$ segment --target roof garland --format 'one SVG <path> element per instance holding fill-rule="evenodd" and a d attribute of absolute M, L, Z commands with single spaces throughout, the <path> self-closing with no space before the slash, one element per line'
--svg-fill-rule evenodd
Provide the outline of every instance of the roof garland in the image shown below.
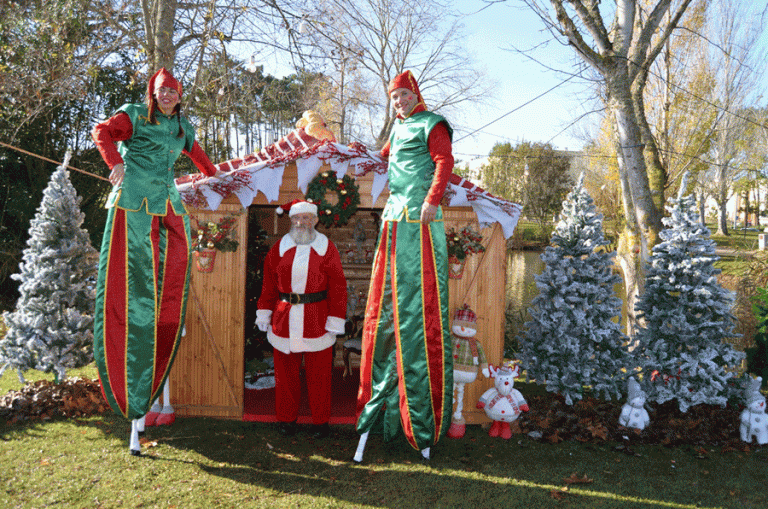
<path fill-rule="evenodd" d="M 199 209 L 216 210 L 227 196 L 235 193 L 244 208 L 250 205 L 259 192 L 264 194 L 268 202 L 279 202 L 279 193 L 286 163 L 295 162 L 298 176 L 298 188 L 306 195 L 308 185 L 323 165 L 329 165 L 338 178 L 343 178 L 350 169 L 356 178 L 373 172 L 373 183 L 371 193 L 372 203 L 375 203 L 388 182 L 387 161 L 360 143 L 354 142 L 346 146 L 327 139 L 319 140 L 309 135 L 303 127 L 296 129 L 265 149 L 247 156 L 220 163 L 215 167 L 229 173 L 223 178 L 207 177 L 200 173 L 182 176 L 176 180 L 176 185 L 184 203 Z M 497 197 L 457 175 L 452 174 L 442 203 L 453 207 L 470 206 L 475 213 L 481 227 L 487 227 L 497 222 L 501 225 L 505 238 L 511 238 L 523 208 L 519 205 Z"/>

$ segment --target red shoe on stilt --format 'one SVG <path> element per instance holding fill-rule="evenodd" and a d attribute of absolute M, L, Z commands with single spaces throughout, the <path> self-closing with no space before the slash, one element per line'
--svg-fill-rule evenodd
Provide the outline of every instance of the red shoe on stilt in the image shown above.
<path fill-rule="evenodd" d="M 463 423 L 452 421 L 448 431 L 447 432 L 447 437 L 455 439 L 459 439 L 464 437 L 466 430 L 466 425 Z"/>

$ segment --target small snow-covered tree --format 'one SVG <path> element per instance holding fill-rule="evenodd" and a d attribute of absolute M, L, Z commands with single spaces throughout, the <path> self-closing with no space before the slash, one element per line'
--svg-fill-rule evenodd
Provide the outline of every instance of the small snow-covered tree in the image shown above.
<path fill-rule="evenodd" d="M 69 152 L 63 164 L 53 174 L 36 214 L 30 225 L 27 246 L 23 252 L 20 273 L 10 276 L 20 282 L 20 295 L 14 312 L 4 312 L 3 317 L 8 328 L 6 335 L 0 341 L 0 375 L 8 368 L 17 368 L 20 380 L 24 383 L 23 371 L 31 368 L 49 373 L 53 371 L 56 382 L 64 378 L 66 369 L 83 366 L 92 360 L 92 332 L 95 278 L 98 266 L 95 249 L 91 245 L 87 231 L 81 228 L 84 216 L 79 207 L 80 199 L 70 181 L 66 168 L 70 156 Z"/>
<path fill-rule="evenodd" d="M 551 238 L 551 243 L 541 257 L 545 264 L 543 272 L 534 278 L 540 293 L 532 300 L 529 312 L 533 320 L 526 323 L 526 329 L 520 339 L 522 360 L 528 378 L 545 385 L 548 391 L 562 394 L 569 405 L 582 398 L 585 386 L 591 386 L 593 393 L 609 399 L 614 395 L 620 397 L 624 383 L 628 354 L 626 347 L 627 339 L 621 330 L 620 320 L 622 301 L 615 295 L 614 286 L 622 280 L 613 270 L 613 253 L 600 248 L 608 243 L 603 234 L 602 224 L 603 216 L 597 212 L 592 198 L 583 186 L 584 178 L 582 173 L 575 187 L 564 201 L 560 219 Z"/>
<path fill-rule="evenodd" d="M 729 396 L 728 380 L 735 376 L 734 369 L 744 356 L 724 340 L 739 336 L 733 332 L 735 319 L 731 312 L 734 300 L 733 294 L 719 285 L 716 275 L 721 271 L 713 266 L 719 258 L 715 253 L 715 244 L 710 237 L 710 231 L 700 222 L 694 195 L 683 196 L 687 182 L 687 174 L 683 179 L 678 196 L 669 200 L 666 208 L 670 216 L 663 219 L 664 228 L 660 234 L 662 242 L 654 246 L 649 266 L 646 270 L 644 290 L 635 307 L 642 324 L 635 338 L 638 343 L 634 353 L 643 371 L 643 387 L 650 399 L 660 404 L 676 398 L 682 413 L 698 403 L 725 405 Z"/>

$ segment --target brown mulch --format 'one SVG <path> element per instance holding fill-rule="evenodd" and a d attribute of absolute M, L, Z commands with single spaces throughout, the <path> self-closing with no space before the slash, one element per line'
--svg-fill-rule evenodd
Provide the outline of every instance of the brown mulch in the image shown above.
<path fill-rule="evenodd" d="M 616 442 L 622 444 L 658 444 L 668 446 L 720 447 L 743 450 L 750 446 L 740 441 L 739 430 L 740 414 L 743 408 L 697 405 L 682 414 L 674 401 L 659 405 L 651 403 L 646 405 L 651 423 L 642 431 L 622 427 L 618 423 L 623 401 L 606 401 L 588 397 L 568 407 L 560 395 L 548 393 L 541 395 L 526 395 L 529 409 L 512 426 L 514 432 L 526 434 L 544 442 L 555 443 L 567 440 L 583 442 Z M 89 416 L 112 411 L 103 398 L 99 381 L 79 378 L 69 378 L 58 384 L 43 380 L 28 384 L 19 391 L 11 391 L 0 398 L 0 423 L 4 420 L 9 424 L 28 421 Z"/>
<path fill-rule="evenodd" d="M 74 417 L 80 417 L 104 413 L 110 410 L 109 404 L 102 397 L 100 381 L 78 378 L 68 378 L 58 384 L 44 380 L 29 383 L 18 391 L 10 391 L 0 398 L 0 422 L 4 420 L 9 423 L 39 420 L 48 420 L 59 417 L 69 418 Z"/>
<path fill-rule="evenodd" d="M 517 420 L 517 431 L 535 436 L 546 442 L 555 443 L 565 440 L 574 440 L 582 442 L 615 442 L 637 444 L 656 444 L 668 446 L 690 445 L 695 447 L 716 446 L 725 448 L 743 449 L 748 446 L 740 440 L 739 428 L 741 409 L 732 406 L 700 405 L 689 408 L 686 413 L 681 413 L 676 402 L 672 401 L 660 405 L 651 403 L 646 405 L 651 422 L 643 431 L 622 427 L 618 423 L 624 401 L 605 401 L 592 398 L 586 398 L 569 406 L 565 404 L 563 397 L 553 394 L 526 397 L 530 410 Z"/>

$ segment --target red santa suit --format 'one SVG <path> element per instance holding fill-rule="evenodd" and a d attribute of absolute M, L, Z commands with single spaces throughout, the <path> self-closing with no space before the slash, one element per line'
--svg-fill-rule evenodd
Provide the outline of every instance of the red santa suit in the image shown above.
<path fill-rule="evenodd" d="M 346 316 L 347 296 L 346 282 L 337 248 L 324 234 L 317 232 L 311 244 L 296 244 L 289 233 L 272 247 L 265 259 L 262 292 L 258 302 L 257 323 L 268 323 L 267 338 L 274 349 L 276 393 L 276 417 L 279 422 L 293 422 L 297 419 L 301 393 L 300 370 L 303 357 L 313 425 L 328 424 L 330 414 L 333 349 L 337 334 L 343 334 Z M 304 296 L 308 296 L 309 303 L 292 304 Z"/>

